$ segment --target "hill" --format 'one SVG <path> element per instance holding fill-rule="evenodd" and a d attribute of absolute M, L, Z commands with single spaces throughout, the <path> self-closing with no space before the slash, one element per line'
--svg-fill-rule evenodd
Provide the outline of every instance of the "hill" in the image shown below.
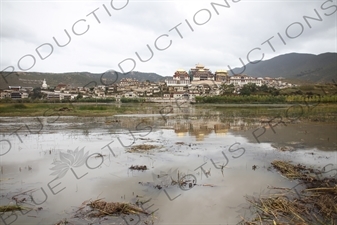
<path fill-rule="evenodd" d="M 60 83 L 64 83 L 77 87 L 84 86 L 91 82 L 91 86 L 95 84 L 94 81 L 98 85 L 112 84 L 119 81 L 123 78 L 135 78 L 140 81 L 144 81 L 148 80 L 152 82 L 157 82 L 166 78 L 155 73 L 146 73 L 138 72 L 134 71 L 127 74 L 122 74 L 114 71 L 101 74 L 92 73 L 86 72 L 80 72 L 58 73 L 51 73 L 29 72 L 14 72 L 6 77 L 8 84 L 1 78 L 0 88 L 2 89 L 6 88 L 10 85 L 15 85 L 35 87 L 40 87 L 44 78 L 49 86 L 55 86 Z M 3 76 L 6 76 L 5 72 Z"/>
<path fill-rule="evenodd" d="M 290 53 L 289 54 L 281 55 L 268 60 L 262 61 L 258 63 L 254 64 L 250 63 L 246 65 L 246 70 L 242 73 L 255 77 L 273 77 L 271 78 L 283 77 L 287 79 L 300 81 L 305 82 L 331 82 L 334 78 L 336 81 L 337 75 L 337 53 L 325 53 L 317 55 L 312 54 Z M 238 74 L 243 71 L 244 67 L 232 69 L 234 73 Z"/>
<path fill-rule="evenodd" d="M 246 65 L 246 67 L 243 73 L 255 77 L 270 77 L 274 78 L 281 77 L 286 78 L 287 81 L 298 84 L 306 84 L 322 82 L 331 82 L 333 78 L 337 82 L 337 53 L 325 53 L 317 55 L 297 53 L 290 53 L 275 57 L 271 59 L 262 61 L 255 64 L 250 63 Z M 46 80 L 48 85 L 53 86 L 63 83 L 77 87 L 84 86 L 91 82 L 91 85 L 97 84 L 98 85 L 111 84 L 119 81 L 123 78 L 134 78 L 143 81 L 147 80 L 153 82 L 164 80 L 167 78 L 155 73 L 146 73 L 134 71 L 127 74 L 123 74 L 116 72 L 109 72 L 102 74 L 86 72 L 52 73 L 28 72 L 14 72 L 10 75 L 6 77 L 8 83 L 4 82 L 3 78 L 0 78 L 0 89 L 6 89 L 10 85 L 15 85 L 35 87 L 40 87 L 44 78 Z M 234 73 L 238 74 L 242 72 L 244 67 L 232 69 Z M 2 74 L 6 76 L 6 72 Z M 230 75 L 233 75 L 230 70 Z"/>

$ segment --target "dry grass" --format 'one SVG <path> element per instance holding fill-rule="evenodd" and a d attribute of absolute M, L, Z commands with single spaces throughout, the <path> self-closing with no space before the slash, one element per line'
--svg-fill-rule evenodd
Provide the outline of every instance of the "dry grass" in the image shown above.
<path fill-rule="evenodd" d="M 140 145 L 133 145 L 128 152 L 139 152 L 148 151 L 156 148 L 159 146 L 147 144 L 142 144 Z"/>
<path fill-rule="evenodd" d="M 265 224 L 281 225 L 286 224 L 306 225 L 313 224 L 335 224 L 337 220 L 337 182 L 335 178 L 321 178 L 318 176 L 322 172 L 304 166 L 299 164 L 295 165 L 282 161 L 273 161 L 272 164 L 276 169 L 280 171 L 282 175 L 290 179 L 295 179 L 300 180 L 304 190 L 298 191 L 286 188 L 277 188 L 280 192 L 265 196 L 260 196 L 259 198 L 249 197 L 246 198 L 253 210 L 253 219 L 249 220 L 242 219 L 242 224 L 248 225 Z"/>
<path fill-rule="evenodd" d="M 138 217 L 137 220 L 142 221 L 138 224 L 144 224 L 153 225 L 155 217 L 154 218 L 153 212 L 148 212 L 135 204 L 128 203 L 122 202 L 108 202 L 101 199 L 95 200 L 88 200 L 84 201 L 78 209 L 73 216 L 71 221 L 75 224 L 101 224 L 102 221 L 107 221 L 103 224 L 126 224 L 122 221 L 131 221 Z M 65 224 L 62 220 L 60 224 Z M 140 203 L 139 201 L 135 203 Z"/>
<path fill-rule="evenodd" d="M 134 205 L 128 203 L 110 202 L 103 201 L 102 199 L 98 199 L 88 204 L 95 212 L 90 214 L 91 217 L 98 217 L 125 214 L 138 214 L 142 213 L 146 215 L 150 215 L 148 213 L 142 209 Z"/>
<path fill-rule="evenodd" d="M 290 152 L 295 151 L 295 148 L 291 146 L 280 146 L 272 145 L 274 148 L 280 151 L 286 152 Z"/>
<path fill-rule="evenodd" d="M 270 163 L 286 177 L 290 179 L 297 179 L 307 181 L 311 181 L 309 182 L 316 180 L 316 179 L 314 175 L 310 175 L 310 173 L 314 173 L 315 171 L 312 169 L 299 164 L 297 165 L 293 165 L 289 163 L 282 161 L 276 160 Z"/>
<path fill-rule="evenodd" d="M 18 211 L 25 210 L 25 208 L 21 206 L 17 205 L 7 205 L 5 206 L 0 206 L 0 212 L 7 212 Z"/>
<path fill-rule="evenodd" d="M 269 196 L 269 197 L 257 199 L 253 198 L 247 199 L 257 210 L 256 214 L 257 214 L 256 218 L 251 222 L 247 222 L 244 224 L 268 224 L 277 220 L 277 224 L 286 224 L 293 223 L 291 224 L 302 223 L 306 221 L 303 219 L 306 209 L 304 204 L 295 200 L 296 201 L 290 201 L 287 197 L 281 196 Z M 286 217 L 288 219 L 283 219 Z"/>

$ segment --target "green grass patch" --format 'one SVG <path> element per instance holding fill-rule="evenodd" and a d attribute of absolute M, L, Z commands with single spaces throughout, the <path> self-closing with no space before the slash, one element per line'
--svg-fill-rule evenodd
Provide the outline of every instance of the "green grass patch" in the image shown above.
<path fill-rule="evenodd" d="M 100 111 L 104 110 L 108 110 L 108 107 L 107 106 L 97 105 L 99 106 L 91 105 L 80 105 L 79 107 L 78 105 L 78 110 L 85 110 L 96 111 L 96 110 Z"/>
<path fill-rule="evenodd" d="M 196 103 L 235 103 L 233 104 L 242 103 L 261 103 L 265 104 L 280 103 L 286 103 L 286 97 L 284 96 L 261 95 L 251 95 L 247 96 L 237 95 L 226 95 L 224 96 L 207 96 L 203 97 L 199 96 L 196 97 Z"/>
<path fill-rule="evenodd" d="M 21 103 L 19 103 L 11 105 L 13 109 L 25 109 L 28 107 L 26 105 Z"/>
<path fill-rule="evenodd" d="M 296 95 L 280 95 L 276 96 L 270 95 L 251 95 L 247 96 L 237 95 L 213 96 L 207 96 L 203 97 L 199 96 L 196 97 L 196 103 L 218 103 L 223 104 L 230 103 L 239 104 L 243 103 L 248 104 L 268 104 L 301 103 L 305 104 L 308 103 L 337 103 L 337 95 L 322 95 L 314 94 L 306 95 L 298 94 Z"/>
<path fill-rule="evenodd" d="M 69 116 L 109 116 L 117 114 L 129 114 L 136 113 L 140 110 L 138 104 L 132 105 L 133 104 L 119 105 L 112 104 L 80 103 L 0 103 L 0 116 L 46 116 L 50 115 Z"/>
<path fill-rule="evenodd" d="M 145 99 L 141 98 L 125 98 L 123 97 L 119 100 L 123 103 L 140 103 L 145 102 Z"/>

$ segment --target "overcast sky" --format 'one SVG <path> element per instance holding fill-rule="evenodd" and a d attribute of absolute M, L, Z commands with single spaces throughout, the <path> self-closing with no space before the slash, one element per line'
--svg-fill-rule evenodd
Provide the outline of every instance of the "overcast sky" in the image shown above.
<path fill-rule="evenodd" d="M 11 0 L 5 1 L 1 0 L 1 27 L 0 70 L 13 66 L 18 71 L 59 72 L 85 72 L 102 73 L 111 69 L 127 72 L 131 70 L 146 72 L 154 72 L 164 76 L 171 76 L 179 68 L 187 70 L 199 63 L 214 71 L 220 69 L 229 70 L 228 66 L 233 68 L 241 66 L 239 57 L 247 64 L 247 55 L 252 49 L 257 48 L 251 52 L 249 60 L 259 60 L 264 53 L 264 60 L 283 54 L 294 52 L 320 54 L 326 52 L 337 52 L 337 5 L 336 0 L 324 1 L 276 0 L 260 1 L 242 0 L 237 2 L 220 0 L 207 1 L 181 0 L 145 0 L 91 1 L 61 0 L 47 1 Z M 53 37 L 62 45 L 69 44 L 63 47 L 58 46 Z M 151 54 L 147 46 L 148 44 L 153 52 L 153 56 L 150 60 Z M 304 20 L 304 16 L 313 17 L 317 20 L 310 19 Z M 65 31 L 65 28 L 71 37 L 70 43 Z M 144 62 L 137 57 L 136 51 Z M 286 44 L 280 39 L 278 32 L 283 39 Z M 322 21 L 317 21 L 320 15 Z M 270 38 L 270 44 L 266 42 Z"/>

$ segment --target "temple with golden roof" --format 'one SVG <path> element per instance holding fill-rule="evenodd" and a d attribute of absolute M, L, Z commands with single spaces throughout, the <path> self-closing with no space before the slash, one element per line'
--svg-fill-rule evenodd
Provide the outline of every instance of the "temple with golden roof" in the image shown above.
<path fill-rule="evenodd" d="M 226 70 L 217 70 L 215 73 L 215 80 L 219 82 L 224 82 L 228 81 L 229 78 L 228 73 Z"/>
<path fill-rule="evenodd" d="M 188 73 L 183 69 L 178 69 L 174 74 L 173 76 L 173 80 L 186 81 L 190 81 L 190 77 Z"/>
<path fill-rule="evenodd" d="M 195 68 L 191 68 L 190 71 L 191 80 L 196 81 L 201 80 L 199 81 L 208 80 L 214 80 L 214 75 L 209 69 L 202 65 L 198 63 Z"/>

